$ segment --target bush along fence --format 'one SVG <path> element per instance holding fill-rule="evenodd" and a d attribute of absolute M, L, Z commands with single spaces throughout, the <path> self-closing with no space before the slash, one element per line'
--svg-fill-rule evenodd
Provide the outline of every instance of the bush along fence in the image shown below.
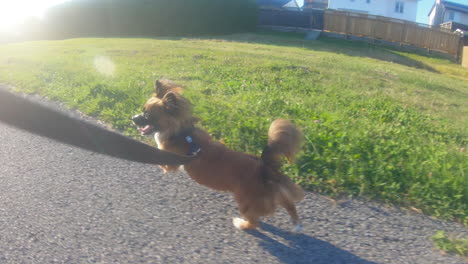
<path fill-rule="evenodd" d="M 407 21 L 378 16 L 341 11 L 331 10 L 315 10 L 293 11 L 272 10 L 262 9 L 259 13 L 259 25 L 264 26 L 279 26 L 296 28 L 308 29 L 320 29 L 327 33 L 335 33 L 343 35 L 345 38 L 350 37 L 362 37 L 370 39 L 376 42 L 381 41 L 395 43 L 400 46 L 404 45 L 424 49 L 428 51 L 435 51 L 448 54 L 456 60 L 460 62 L 463 46 L 463 37 L 460 35 L 441 28 L 435 28 Z"/>
<path fill-rule="evenodd" d="M 298 28 L 323 29 L 324 15 L 324 10 L 308 9 L 303 10 L 305 11 L 295 11 L 279 9 L 260 9 L 258 15 L 259 22 L 258 22 L 260 26 L 270 26 Z"/>

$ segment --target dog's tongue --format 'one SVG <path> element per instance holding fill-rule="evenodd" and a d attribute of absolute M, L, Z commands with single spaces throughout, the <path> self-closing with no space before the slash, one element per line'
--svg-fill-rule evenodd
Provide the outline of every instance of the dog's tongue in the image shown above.
<path fill-rule="evenodd" d="M 153 128 L 153 126 L 149 125 L 146 126 L 142 128 L 138 128 L 138 130 L 142 133 L 140 134 L 145 134 L 143 135 L 150 133 Z"/>

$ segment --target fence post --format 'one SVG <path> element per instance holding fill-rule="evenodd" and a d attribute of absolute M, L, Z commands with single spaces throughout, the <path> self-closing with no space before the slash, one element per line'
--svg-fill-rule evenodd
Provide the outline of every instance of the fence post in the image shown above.
<path fill-rule="evenodd" d="M 400 39 L 399 41 L 401 46 L 402 43 L 406 43 L 405 42 L 404 40 L 406 39 L 407 27 L 407 23 L 403 23 L 402 32 L 401 30 Z"/>
<path fill-rule="evenodd" d="M 464 47 L 464 38 L 463 36 L 459 36 L 458 47 L 457 53 L 456 55 L 456 59 L 457 63 L 461 64 L 462 63 Z"/>
<path fill-rule="evenodd" d="M 348 11 L 346 14 L 346 20 L 345 24 L 346 22 L 345 31 L 345 39 L 348 39 L 349 38 L 350 30 L 350 15 Z"/>

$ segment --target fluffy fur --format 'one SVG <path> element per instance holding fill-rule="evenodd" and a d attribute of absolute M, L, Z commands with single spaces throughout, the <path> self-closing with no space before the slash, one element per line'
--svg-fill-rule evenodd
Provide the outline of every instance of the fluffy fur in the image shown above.
<path fill-rule="evenodd" d="M 184 165 L 185 170 L 192 179 L 199 183 L 215 190 L 232 192 L 238 205 L 239 210 L 243 219 L 235 218 L 232 223 L 239 229 L 252 229 L 257 227 L 261 217 L 273 214 L 277 207 L 284 207 L 291 217 L 297 231 L 300 227 L 299 217 L 296 211 L 295 203 L 303 199 L 305 192 L 288 177 L 279 171 L 284 156 L 291 162 L 300 148 L 302 139 L 302 133 L 289 121 L 282 119 L 275 120 L 271 125 L 268 134 L 268 143 L 260 157 L 231 150 L 224 145 L 214 140 L 202 129 L 195 127 L 196 118 L 193 117 L 190 102 L 181 95 L 182 88 L 166 80 L 156 82 L 156 93 L 144 104 L 144 109 L 149 121 L 157 134 L 158 148 L 186 156 L 191 146 L 185 139 L 186 136 L 191 136 L 193 140 L 201 149 L 196 158 L 189 163 Z M 172 171 L 178 168 L 173 166 L 161 166 L 166 171 Z"/>
<path fill-rule="evenodd" d="M 162 97 L 170 91 L 178 94 L 182 94 L 183 90 L 183 88 L 179 85 L 174 83 L 169 80 L 165 79 L 155 80 L 155 92 L 154 96 L 159 98 L 162 99 Z"/>

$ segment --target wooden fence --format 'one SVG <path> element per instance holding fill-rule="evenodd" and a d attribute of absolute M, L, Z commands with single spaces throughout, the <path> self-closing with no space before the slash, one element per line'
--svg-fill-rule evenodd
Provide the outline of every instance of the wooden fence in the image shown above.
<path fill-rule="evenodd" d="M 462 66 L 468 68 L 468 46 L 464 46 L 463 51 L 463 55 L 461 60 Z"/>
<path fill-rule="evenodd" d="M 462 37 L 458 34 L 437 28 L 433 28 L 419 24 L 402 20 L 393 19 L 385 17 L 339 11 L 331 10 L 326 10 L 324 17 L 324 31 L 340 33 L 348 35 L 365 37 L 415 46 L 420 48 L 447 53 L 453 55 L 457 60 L 461 54 L 462 44 Z"/>
<path fill-rule="evenodd" d="M 453 33 L 446 29 L 437 28 L 402 20 L 394 19 L 386 17 L 332 10 L 305 9 L 302 11 L 292 11 L 280 9 L 260 9 L 258 25 L 263 26 L 268 26 L 292 28 L 313 29 L 319 29 L 329 32 L 378 40 L 409 45 L 431 51 L 437 51 L 449 54 L 457 60 L 460 60 L 463 47 L 463 39 L 460 35 Z"/>

